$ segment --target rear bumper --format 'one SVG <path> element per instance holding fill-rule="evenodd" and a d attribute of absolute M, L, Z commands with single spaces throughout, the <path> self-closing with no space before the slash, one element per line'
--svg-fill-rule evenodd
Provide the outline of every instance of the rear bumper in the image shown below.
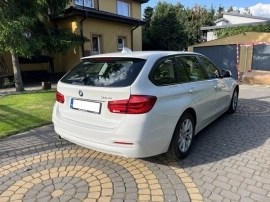
<path fill-rule="evenodd" d="M 169 146 L 176 122 L 175 117 L 170 117 L 158 116 L 148 113 L 148 114 L 132 116 L 126 116 L 122 122 L 116 128 L 104 130 L 104 129 L 99 130 L 96 128 L 92 128 L 85 124 L 78 123 L 62 117 L 55 106 L 53 113 L 53 118 L 54 128 L 57 134 L 73 143 L 102 152 L 122 156 L 136 158 L 140 158 L 152 156 L 166 152 Z M 132 145 L 128 145 L 116 144 L 115 141 L 134 143 Z"/>

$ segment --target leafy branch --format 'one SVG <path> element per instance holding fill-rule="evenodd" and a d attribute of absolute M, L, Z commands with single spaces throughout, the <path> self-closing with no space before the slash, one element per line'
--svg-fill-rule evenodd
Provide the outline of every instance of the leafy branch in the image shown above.
<path fill-rule="evenodd" d="M 239 34 L 246 32 L 266 32 L 270 33 L 270 25 L 266 24 L 268 25 L 263 24 L 265 25 L 249 25 L 236 27 L 232 27 L 226 28 L 215 30 L 213 31 L 217 38 L 222 38 L 231 36 Z"/>

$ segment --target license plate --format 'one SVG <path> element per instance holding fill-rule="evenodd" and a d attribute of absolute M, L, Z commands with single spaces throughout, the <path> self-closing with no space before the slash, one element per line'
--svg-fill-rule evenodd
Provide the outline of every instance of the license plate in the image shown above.
<path fill-rule="evenodd" d="M 89 112 L 97 114 L 100 114 L 101 104 L 102 103 L 87 101 L 83 100 L 71 99 L 70 108 L 73 109 L 81 111 Z"/>

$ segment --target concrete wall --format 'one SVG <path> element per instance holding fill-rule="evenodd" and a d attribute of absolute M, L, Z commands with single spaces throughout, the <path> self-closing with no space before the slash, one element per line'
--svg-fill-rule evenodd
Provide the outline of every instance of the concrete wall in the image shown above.
<path fill-rule="evenodd" d="M 203 43 L 198 44 L 191 46 L 189 46 L 188 50 L 193 50 L 193 47 L 210 46 L 221 45 L 232 44 L 236 44 L 253 43 L 266 42 L 270 42 L 270 33 L 260 32 L 247 32 L 245 33 L 236 35 L 228 37 L 226 37 Z"/>
<path fill-rule="evenodd" d="M 207 31 L 207 41 L 209 41 L 217 39 L 217 37 L 214 33 L 214 32 L 209 31 L 208 33 Z"/>
<path fill-rule="evenodd" d="M 206 43 L 202 43 L 188 47 L 188 51 L 193 51 L 194 47 L 214 46 L 223 45 L 235 44 L 239 44 L 239 51 L 240 55 L 239 68 L 241 75 L 246 71 L 250 70 L 252 68 L 253 44 L 255 43 L 270 42 L 270 33 L 258 32 L 248 32 L 244 34 L 240 34 L 232 36 L 205 42 Z M 251 45 L 246 50 L 246 46 L 243 45 Z M 246 56 L 247 53 L 247 58 Z"/>

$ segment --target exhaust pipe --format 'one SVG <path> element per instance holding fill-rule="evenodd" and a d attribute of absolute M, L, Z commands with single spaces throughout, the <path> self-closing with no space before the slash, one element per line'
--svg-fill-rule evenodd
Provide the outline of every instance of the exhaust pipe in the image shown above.
<path fill-rule="evenodd" d="M 59 135 L 58 134 L 58 139 L 61 140 L 63 138 Z"/>

